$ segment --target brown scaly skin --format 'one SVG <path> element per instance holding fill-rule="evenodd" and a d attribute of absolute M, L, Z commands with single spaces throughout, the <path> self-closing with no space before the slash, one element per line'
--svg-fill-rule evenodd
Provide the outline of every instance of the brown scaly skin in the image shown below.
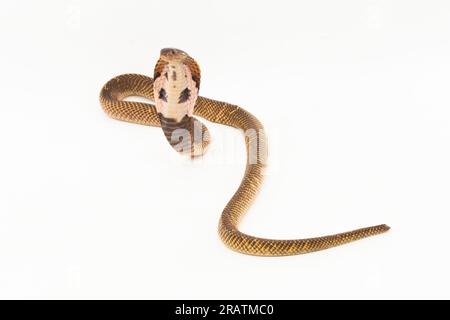
<path fill-rule="evenodd" d="M 263 179 L 263 171 L 267 153 L 267 143 L 265 134 L 262 124 L 251 114 L 238 106 L 198 96 L 193 113 L 209 121 L 237 128 L 246 132 L 247 165 L 243 179 L 238 189 L 224 209 L 219 224 L 219 234 L 223 242 L 230 248 L 241 253 L 260 256 L 282 256 L 308 253 L 337 246 L 388 231 L 389 227 L 385 224 L 363 228 L 343 233 L 313 238 L 290 240 L 280 240 L 259 238 L 242 233 L 237 228 L 240 220 L 250 206 L 259 190 Z M 116 77 L 107 82 L 101 90 L 100 101 L 105 112 L 112 118 L 129 122 L 157 127 L 161 126 L 160 118 L 153 105 L 139 102 L 122 101 L 126 96 L 141 96 L 154 101 L 153 84 L 153 79 L 146 76 L 135 74 L 124 74 Z M 202 142 L 202 146 L 206 147 L 210 139 Z M 208 136 L 207 128 L 203 126 L 203 132 Z"/>

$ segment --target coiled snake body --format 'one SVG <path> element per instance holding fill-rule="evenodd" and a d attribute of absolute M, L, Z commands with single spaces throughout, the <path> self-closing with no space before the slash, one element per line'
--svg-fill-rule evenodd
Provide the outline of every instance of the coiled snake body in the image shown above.
<path fill-rule="evenodd" d="M 209 133 L 205 126 L 192 115 L 198 116 L 210 121 L 244 130 L 247 153 L 247 165 L 241 184 L 224 209 L 219 222 L 219 234 L 223 242 L 231 249 L 246 254 L 262 256 L 279 256 L 301 254 L 326 249 L 385 232 L 390 228 L 385 224 L 363 228 L 343 233 L 313 238 L 290 240 L 265 239 L 244 234 L 238 230 L 239 221 L 253 201 L 262 183 L 267 151 L 266 136 L 262 125 L 256 117 L 238 106 L 198 96 L 200 81 L 200 70 L 196 62 L 182 50 L 167 48 L 162 50 L 154 72 L 154 78 L 136 74 L 125 74 L 116 77 L 107 82 L 101 90 L 100 101 L 105 112 L 114 119 L 150 126 L 161 127 L 168 141 L 178 152 L 195 156 L 202 155 L 209 142 Z M 123 101 L 127 96 L 141 96 L 155 101 L 155 105 L 139 102 Z"/>

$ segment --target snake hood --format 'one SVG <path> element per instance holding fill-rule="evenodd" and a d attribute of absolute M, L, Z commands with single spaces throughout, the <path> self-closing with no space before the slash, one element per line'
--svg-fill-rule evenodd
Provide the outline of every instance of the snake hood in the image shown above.
<path fill-rule="evenodd" d="M 192 117 L 195 103 L 198 96 L 200 73 L 199 69 L 190 57 L 182 50 L 171 48 L 166 48 L 161 50 L 160 57 L 155 67 L 154 74 L 154 93 L 157 112 L 166 118 L 179 122 L 186 116 Z"/>
<path fill-rule="evenodd" d="M 162 129 L 167 139 L 174 149 L 182 153 L 188 153 L 194 156 L 202 154 L 203 152 L 200 147 L 202 146 L 202 132 L 204 132 L 203 125 L 198 121 L 192 117 L 195 105 L 198 95 L 200 80 L 200 69 L 197 63 L 185 52 L 181 50 L 173 48 L 163 48 L 160 53 L 160 57 L 154 69 L 154 85 L 153 90 L 156 110 L 160 119 Z"/>

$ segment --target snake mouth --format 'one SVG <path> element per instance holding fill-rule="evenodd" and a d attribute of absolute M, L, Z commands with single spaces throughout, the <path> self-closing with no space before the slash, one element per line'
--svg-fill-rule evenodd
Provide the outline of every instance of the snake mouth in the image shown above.
<path fill-rule="evenodd" d="M 182 62 L 188 57 L 187 53 L 179 49 L 173 48 L 164 48 L 160 51 L 160 55 L 161 59 L 167 62 Z"/>

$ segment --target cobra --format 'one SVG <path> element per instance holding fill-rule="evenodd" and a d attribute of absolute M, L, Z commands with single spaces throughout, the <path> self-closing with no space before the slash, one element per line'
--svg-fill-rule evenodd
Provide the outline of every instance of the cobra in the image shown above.
<path fill-rule="evenodd" d="M 106 114 L 115 119 L 150 126 L 161 127 L 171 146 L 180 153 L 195 157 L 204 154 L 210 141 L 208 128 L 193 116 L 198 116 L 209 121 L 240 129 L 245 133 L 247 160 L 245 172 L 240 185 L 223 210 L 218 227 L 220 237 L 226 246 L 240 253 L 261 256 L 282 256 L 308 253 L 337 246 L 388 231 L 389 227 L 384 224 L 362 228 L 337 234 L 310 238 L 288 240 L 259 238 L 239 231 L 238 224 L 254 200 L 262 184 L 267 155 L 267 140 L 263 126 L 256 117 L 239 106 L 198 96 L 200 85 L 200 69 L 196 61 L 182 50 L 171 48 L 161 49 L 160 57 L 155 66 L 153 78 L 137 74 L 126 74 L 115 77 L 104 85 L 100 94 L 100 102 Z M 129 96 L 141 96 L 152 100 L 155 104 L 123 100 Z"/>

